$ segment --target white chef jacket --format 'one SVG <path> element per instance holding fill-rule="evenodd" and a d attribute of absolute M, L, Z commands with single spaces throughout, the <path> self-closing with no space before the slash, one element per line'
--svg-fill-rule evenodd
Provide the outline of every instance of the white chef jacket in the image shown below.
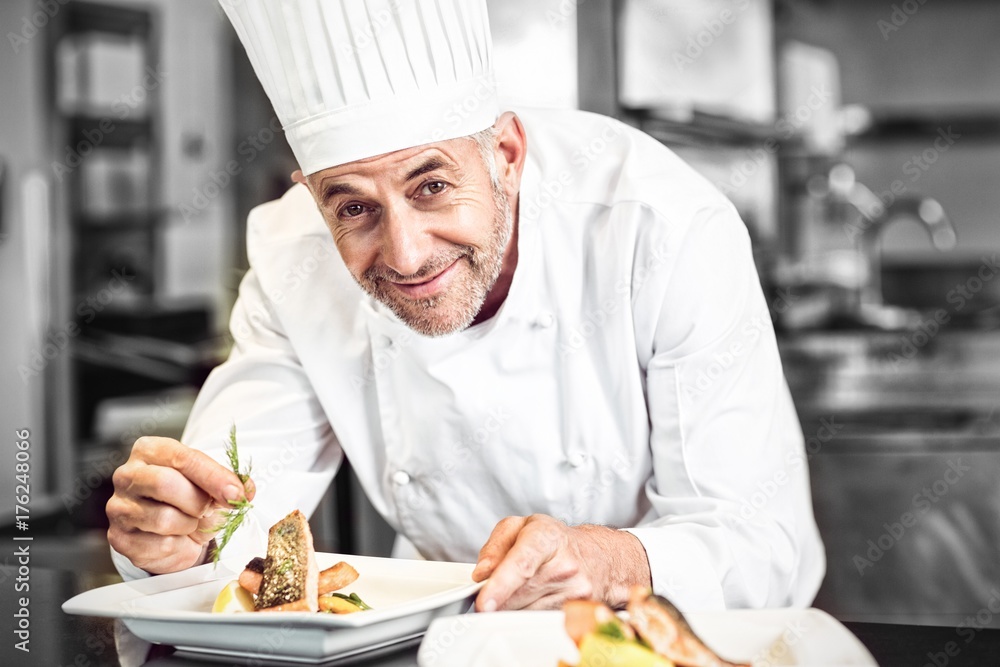
<path fill-rule="evenodd" d="M 224 461 L 223 444 L 234 421 L 242 453 L 252 456 L 257 491 L 250 528 L 241 528 L 226 553 L 263 554 L 266 528 L 294 508 L 312 513 L 346 454 L 374 508 L 426 558 L 473 562 L 496 523 L 505 516 L 545 513 L 571 524 L 593 523 L 630 529 L 647 551 L 654 590 L 686 609 L 809 605 L 826 569 L 822 546 L 813 517 L 801 429 L 784 379 L 771 322 L 753 263 L 748 234 L 735 209 L 719 192 L 659 142 L 613 119 L 583 112 L 522 110 L 528 148 L 519 201 L 518 261 L 508 297 L 493 319 L 439 339 L 418 335 L 360 289 L 347 271 L 307 188 L 296 184 L 282 198 L 253 209 L 248 221 L 248 270 L 231 316 L 234 347 L 228 360 L 211 373 L 196 402 L 182 441 Z M 116 554 L 122 573 L 134 577 L 142 572 Z"/>

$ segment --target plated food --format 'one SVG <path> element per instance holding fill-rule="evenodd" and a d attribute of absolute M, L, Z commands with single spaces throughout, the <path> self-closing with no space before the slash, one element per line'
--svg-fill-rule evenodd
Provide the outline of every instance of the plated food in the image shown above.
<path fill-rule="evenodd" d="M 632 588 L 624 619 L 601 602 L 582 600 L 571 601 L 564 604 L 565 629 L 580 651 L 580 661 L 577 667 L 748 667 L 743 663 L 733 663 L 719 657 L 695 634 L 681 612 L 665 598 L 653 594 L 643 587 Z M 575 667 L 560 660 L 559 667 Z"/>
<path fill-rule="evenodd" d="M 311 531 L 306 517 L 296 509 L 269 529 L 267 553 L 265 558 L 256 557 L 249 562 L 237 580 L 229 583 L 221 590 L 213 606 L 213 612 L 221 613 L 255 611 L 269 612 L 292 611 L 326 612 L 339 614 L 352 613 L 371 609 L 356 593 L 346 594 L 338 592 L 358 579 L 360 573 L 348 563 L 341 561 L 322 571 L 318 569 Z"/>

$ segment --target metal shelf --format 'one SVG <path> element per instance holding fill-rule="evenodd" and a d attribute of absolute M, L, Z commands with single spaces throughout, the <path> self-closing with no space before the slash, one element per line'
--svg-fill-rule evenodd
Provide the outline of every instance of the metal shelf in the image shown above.
<path fill-rule="evenodd" d="M 133 9 L 119 5 L 108 5 L 85 2 L 72 2 L 64 9 L 67 13 L 66 28 L 69 33 L 89 33 L 114 34 L 126 37 L 148 38 L 153 29 L 153 18 L 149 9 Z"/>

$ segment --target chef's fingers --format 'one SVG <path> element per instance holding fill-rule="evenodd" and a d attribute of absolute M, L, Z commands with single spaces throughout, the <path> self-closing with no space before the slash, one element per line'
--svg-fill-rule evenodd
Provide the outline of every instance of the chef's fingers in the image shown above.
<path fill-rule="evenodd" d="M 142 464 L 123 471 L 120 475 L 128 478 L 121 480 L 121 492 L 128 498 L 144 498 L 169 504 L 196 520 L 212 511 L 219 506 L 215 500 L 175 469 L 163 466 Z"/>
<path fill-rule="evenodd" d="M 521 601 L 512 599 L 505 608 L 507 609 L 528 610 L 561 610 L 566 602 L 571 599 L 575 599 L 560 593 L 553 594 L 544 596 L 522 604 Z"/>
<path fill-rule="evenodd" d="M 109 543 L 115 550 L 129 558 L 134 565 L 153 574 L 160 574 L 183 570 L 201 563 L 205 556 L 206 545 L 198 543 L 186 536 L 165 536 L 139 531 L 128 531 L 116 530 L 113 525 L 108 532 Z"/>
<path fill-rule="evenodd" d="M 177 470 L 206 493 L 224 505 L 229 501 L 237 501 L 251 495 L 237 475 L 201 451 L 190 448 L 175 440 L 167 438 L 145 436 L 137 440 L 133 447 L 132 457 L 148 464 L 164 466 Z"/>
<path fill-rule="evenodd" d="M 503 519 L 495 526 L 487 541 L 481 549 L 477 563 L 472 575 L 472 579 L 477 582 L 487 579 L 516 541 L 518 533 L 527 521 L 527 517 L 511 516 Z"/>
<path fill-rule="evenodd" d="M 195 541 L 201 543 L 206 543 L 216 536 L 226 522 L 230 510 L 215 509 L 205 516 L 201 517 L 198 523 L 197 529 L 188 535 Z"/>
<path fill-rule="evenodd" d="M 577 599 L 590 599 L 593 595 L 593 586 L 588 576 L 574 556 L 567 550 L 562 550 L 541 566 L 533 577 L 509 596 L 502 608 L 508 610 L 531 609 L 535 610 L 548 609 L 561 609 L 566 600 Z"/>
<path fill-rule="evenodd" d="M 542 518 L 530 517 L 524 523 L 513 544 L 493 571 L 477 598 L 476 606 L 478 611 L 492 611 L 504 608 L 510 597 L 536 575 L 541 567 L 554 557 L 562 547 L 566 539 L 555 520 L 547 517 Z"/>
<path fill-rule="evenodd" d="M 112 499 L 116 502 L 109 501 L 108 511 L 117 525 L 126 530 L 143 532 L 165 536 L 186 536 L 198 528 L 199 518 L 191 516 L 166 503 L 146 498 L 133 498 L 131 499 Z"/>

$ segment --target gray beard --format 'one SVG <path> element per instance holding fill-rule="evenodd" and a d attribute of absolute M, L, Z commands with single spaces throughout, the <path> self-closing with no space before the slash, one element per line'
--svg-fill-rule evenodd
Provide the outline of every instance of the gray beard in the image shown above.
<path fill-rule="evenodd" d="M 487 296 L 498 280 L 503 267 L 504 253 L 513 232 L 513 217 L 509 199 L 496 182 L 492 188 L 495 212 L 493 229 L 488 241 L 482 249 L 464 245 L 436 254 L 414 274 L 406 276 L 387 268 L 369 267 L 356 282 L 366 293 L 389 308 L 399 319 L 416 332 L 429 337 L 443 336 L 468 328 L 481 310 Z M 443 294 L 419 300 L 406 299 L 389 283 L 415 281 L 435 275 L 456 261 L 467 263 L 471 274 L 452 286 Z"/>

